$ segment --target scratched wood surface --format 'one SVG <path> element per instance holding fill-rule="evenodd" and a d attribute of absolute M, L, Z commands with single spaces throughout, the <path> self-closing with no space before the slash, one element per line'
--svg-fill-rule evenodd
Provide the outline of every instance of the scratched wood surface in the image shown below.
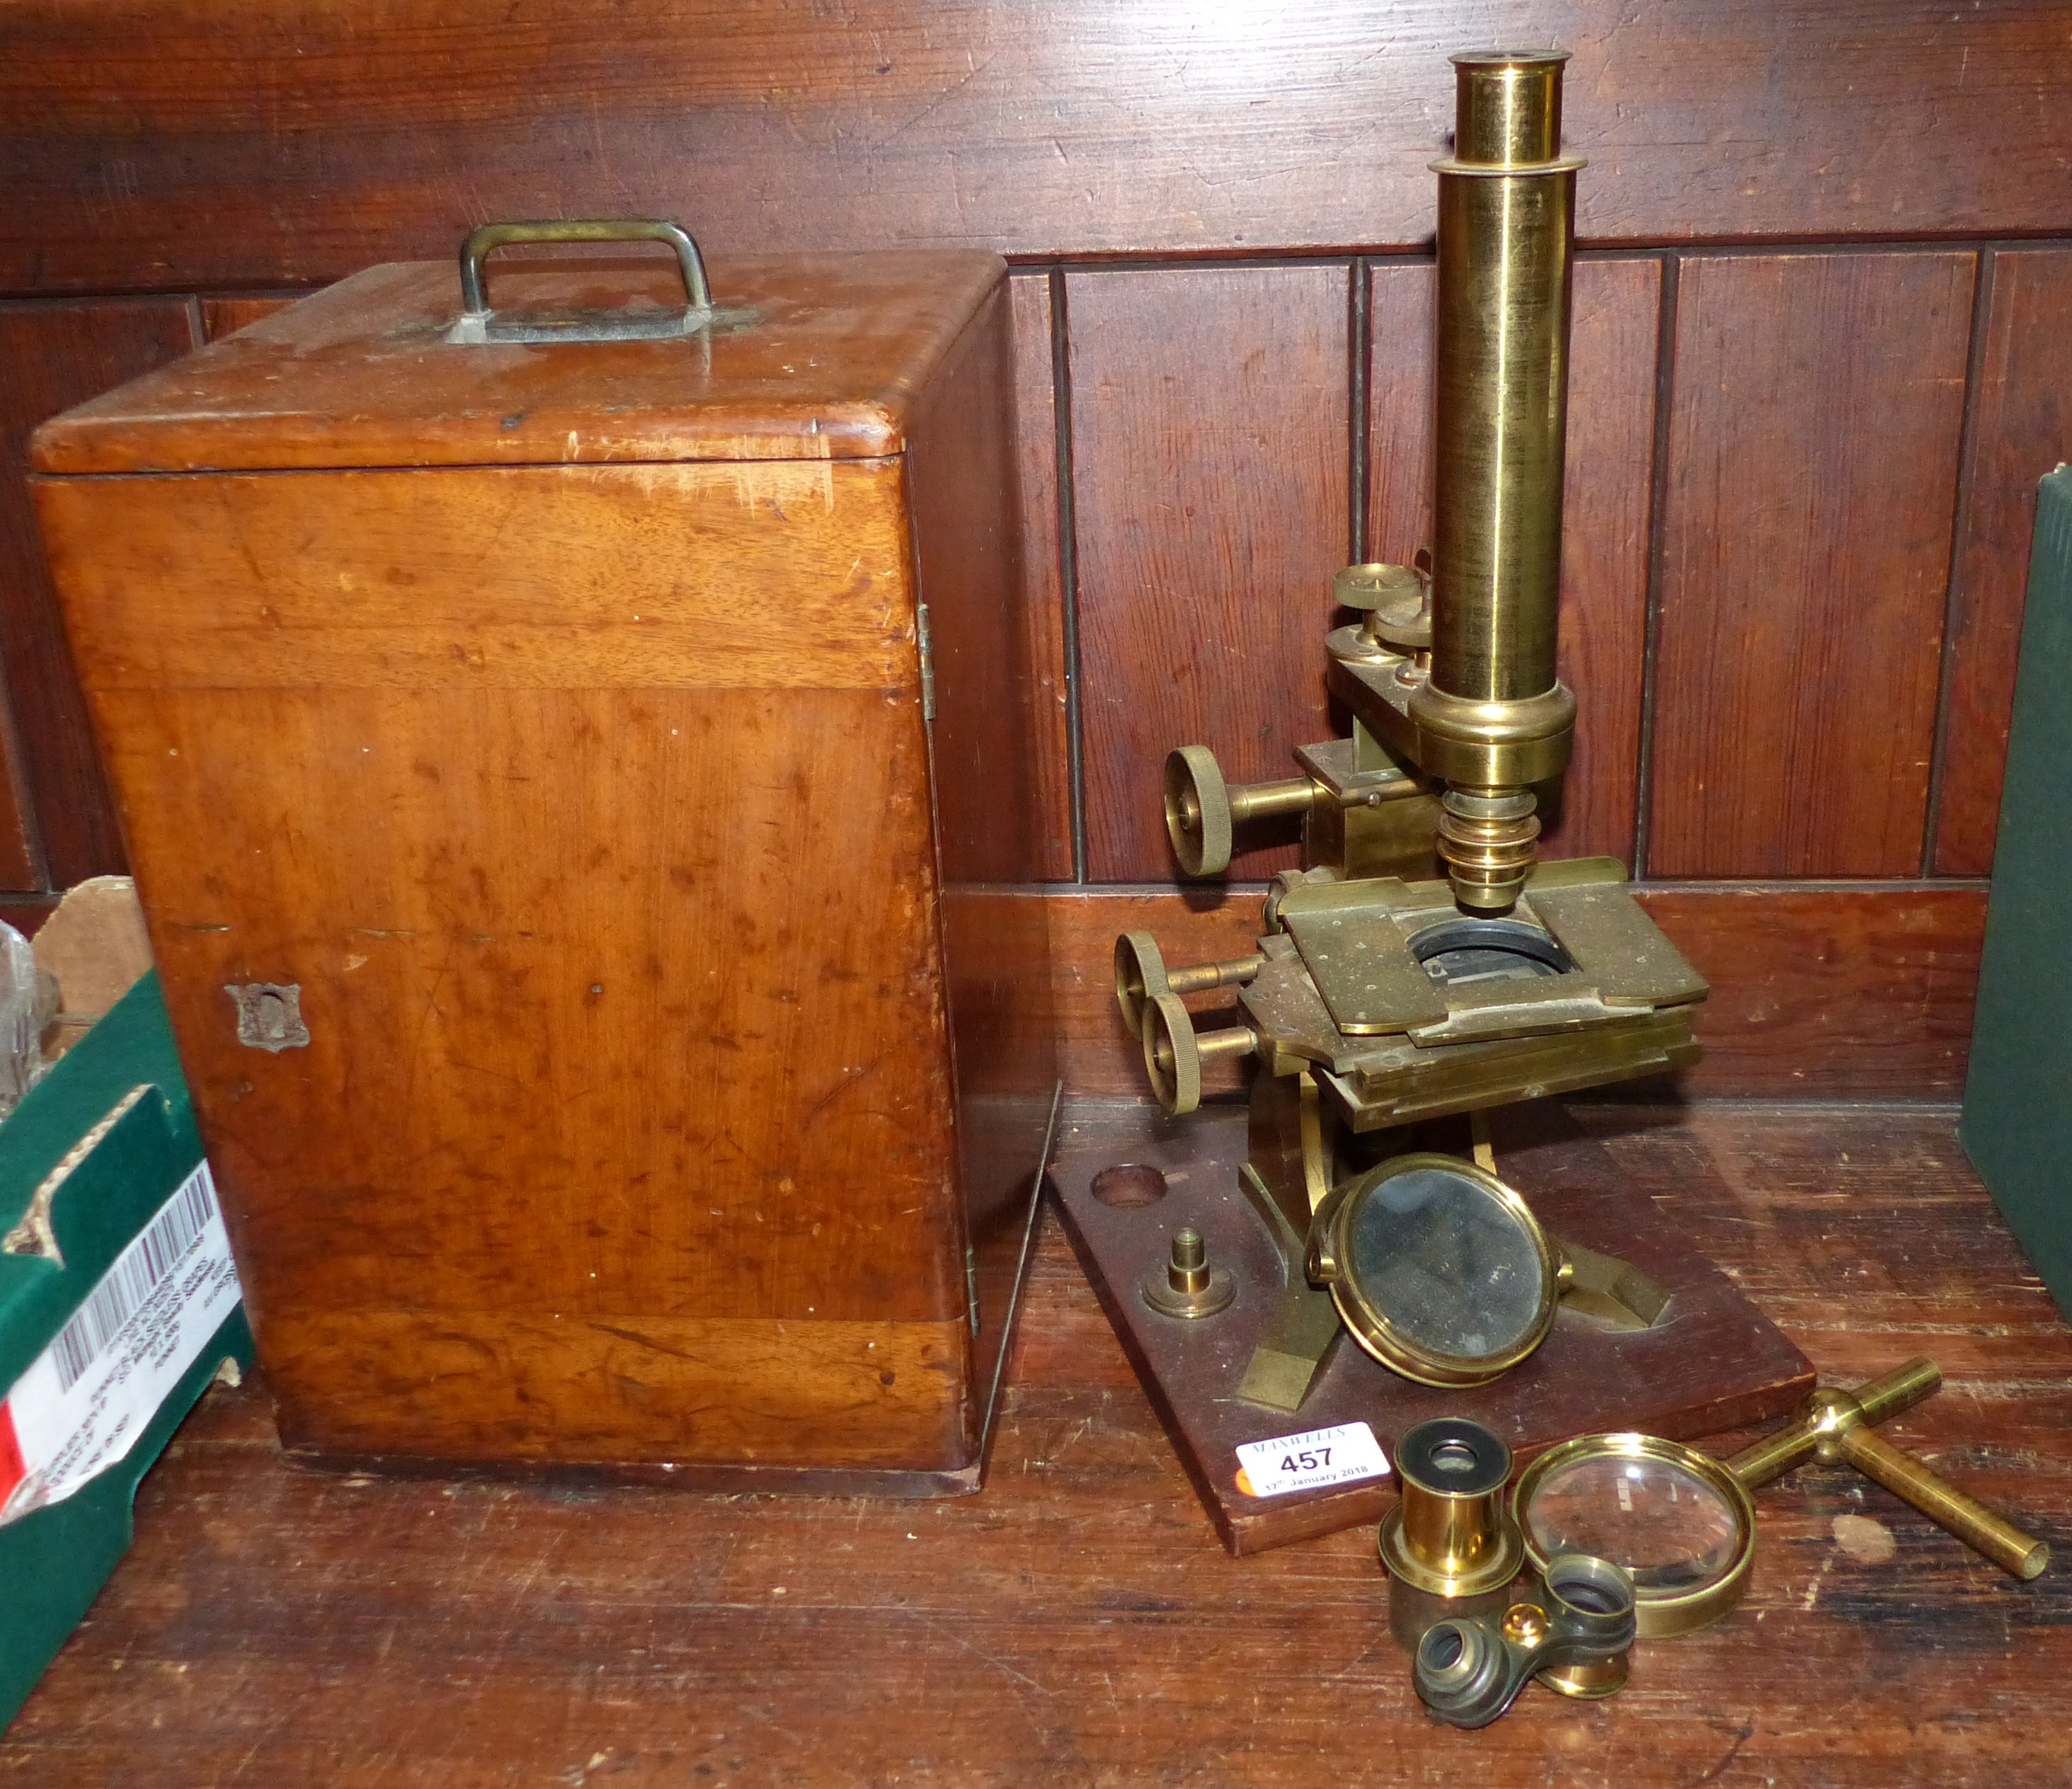
<path fill-rule="evenodd" d="M 2019 1789 L 2066 1780 L 2061 1687 L 2072 1662 L 2072 1341 L 1963 1162 L 1947 1110 L 1598 1107 L 1582 1115 L 1618 1158 L 1829 1374 L 1852 1382 L 1922 1352 L 1942 1362 L 1947 1387 L 1886 1432 L 2058 1544 L 2063 1565 L 2018 1587 L 1864 1478 L 1816 1465 L 1763 1491 L 1757 1580 L 1742 1610 L 1712 1631 L 1641 1648 L 1626 1692 L 1582 1707 L 1536 1692 L 1479 1736 L 1429 1727 L 1389 1639 L 1371 1534 L 1355 1531 L 1242 1561 L 1225 1557 L 1057 1228 L 1047 1218 L 985 1492 L 930 1506 L 317 1475 L 282 1460 L 257 1391 L 214 1392 L 142 1489 L 137 1547 L 0 1745 L 0 1782 L 31 1785 L 1007 1785 L 1416 1783 Z"/>

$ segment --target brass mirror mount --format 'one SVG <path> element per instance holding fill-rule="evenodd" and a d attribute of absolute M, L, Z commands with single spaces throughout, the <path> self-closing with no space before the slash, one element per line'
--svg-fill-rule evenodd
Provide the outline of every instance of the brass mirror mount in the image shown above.
<path fill-rule="evenodd" d="M 1308 1279 L 1328 1289 L 1346 1328 L 1365 1351 L 1390 1369 L 1421 1384 L 1457 1388 L 1486 1384 L 1527 1358 L 1544 1342 L 1561 1304 L 1623 1326 L 1644 1330 L 1660 1320 L 1671 1304 L 1669 1292 L 1631 1263 L 1555 1237 L 1545 1231 L 1524 1198 L 1486 1166 L 1444 1154 L 1422 1152 L 1392 1158 L 1338 1186 L 1318 1209 L 1310 1229 L 1305 1263 Z M 1453 1210 L 1436 1219 L 1435 1258 L 1424 1260 L 1401 1225 L 1392 1226 L 1382 1271 L 1408 1261 L 1420 1309 L 1409 1313 L 1394 1306 L 1388 1286 L 1375 1279 L 1355 1238 L 1369 1201 L 1389 1199 L 1391 1186 L 1426 1195 L 1424 1209 L 1450 1194 Z M 1476 1272 L 1496 1276 L 1515 1294 L 1520 1272 L 1537 1269 L 1538 1293 L 1530 1308 L 1498 1313 L 1478 1309 Z M 1488 1335 L 1490 1343 L 1470 1354 L 1438 1343 L 1441 1329 Z M 1443 1290 L 1452 1310 L 1442 1317 L 1429 1294 Z"/>

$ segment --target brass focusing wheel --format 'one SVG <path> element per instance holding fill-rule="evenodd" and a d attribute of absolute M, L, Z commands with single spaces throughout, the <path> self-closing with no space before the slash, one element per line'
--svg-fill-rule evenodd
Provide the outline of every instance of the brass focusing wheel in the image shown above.
<path fill-rule="evenodd" d="M 1363 612 L 1364 620 L 1356 627 L 1335 631 L 1329 638 L 1326 648 L 1339 658 L 1400 659 L 1430 652 L 1432 640 L 1429 562 L 1420 556 L 1420 564 L 1411 566 L 1381 563 L 1355 564 L 1343 568 L 1333 579 L 1333 598 L 1339 606 Z"/>
<path fill-rule="evenodd" d="M 1242 1057 L 1257 1049 L 1258 1038 L 1248 1026 L 1233 1026 L 1197 1036 L 1188 1011 L 1177 994 L 1168 992 L 1149 996 L 1144 1003 L 1141 1034 L 1147 1074 L 1161 1107 L 1170 1116 L 1183 1116 L 1198 1108 L 1202 1091 L 1201 1073 L 1202 1061 L 1225 1056 Z"/>
<path fill-rule="evenodd" d="M 1175 856 L 1184 874 L 1194 878 L 1219 874 L 1228 869 L 1233 846 L 1232 816 L 1227 788 L 1213 753 L 1205 746 L 1180 746 L 1169 754 L 1165 767 L 1165 808 L 1167 829 Z"/>
<path fill-rule="evenodd" d="M 1212 751 L 1202 746 L 1177 747 L 1167 758 L 1164 771 L 1166 820 L 1174 854 L 1183 873 L 1193 878 L 1221 874 L 1229 868 L 1236 825 L 1266 816 L 1306 814 L 1317 800 L 1317 785 L 1308 775 L 1232 788 L 1227 785 Z"/>
<path fill-rule="evenodd" d="M 1124 1021 L 1133 1034 L 1142 1034 L 1145 1001 L 1160 993 L 1186 994 L 1250 982 L 1266 960 L 1261 954 L 1168 970 L 1156 940 L 1148 932 L 1128 932 L 1117 936 L 1113 958 L 1116 996 Z"/>

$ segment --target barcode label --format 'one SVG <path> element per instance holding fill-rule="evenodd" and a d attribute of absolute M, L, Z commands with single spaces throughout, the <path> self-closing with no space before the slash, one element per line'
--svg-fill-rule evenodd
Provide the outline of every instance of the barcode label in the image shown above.
<path fill-rule="evenodd" d="M 60 1392 L 69 1392 L 127 1321 L 195 1242 L 216 1211 L 212 1187 L 206 1174 L 191 1178 L 141 1236 L 131 1243 L 86 1302 L 64 1326 L 51 1345 L 56 1355 Z"/>
<path fill-rule="evenodd" d="M 156 1211 L 0 1403 L 0 1524 L 63 1499 L 125 1458 L 239 1302 L 240 1289 L 210 1171 L 204 1161 Z"/>

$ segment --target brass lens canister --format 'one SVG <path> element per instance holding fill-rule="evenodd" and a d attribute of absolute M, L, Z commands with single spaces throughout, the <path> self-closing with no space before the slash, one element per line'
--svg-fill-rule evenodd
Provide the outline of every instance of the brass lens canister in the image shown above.
<path fill-rule="evenodd" d="M 1438 1418 L 1417 1425 L 1396 1438 L 1395 1466 L 1400 1497 L 1381 1522 L 1378 1544 L 1380 1561 L 1390 1576 L 1390 1631 L 1400 1645 L 1413 1652 L 1424 1632 L 1441 1619 L 1502 1614 L 1525 1557 L 1521 1536 L 1504 1494 L 1512 1462 L 1503 1441 L 1486 1428 L 1465 1418 Z"/>

